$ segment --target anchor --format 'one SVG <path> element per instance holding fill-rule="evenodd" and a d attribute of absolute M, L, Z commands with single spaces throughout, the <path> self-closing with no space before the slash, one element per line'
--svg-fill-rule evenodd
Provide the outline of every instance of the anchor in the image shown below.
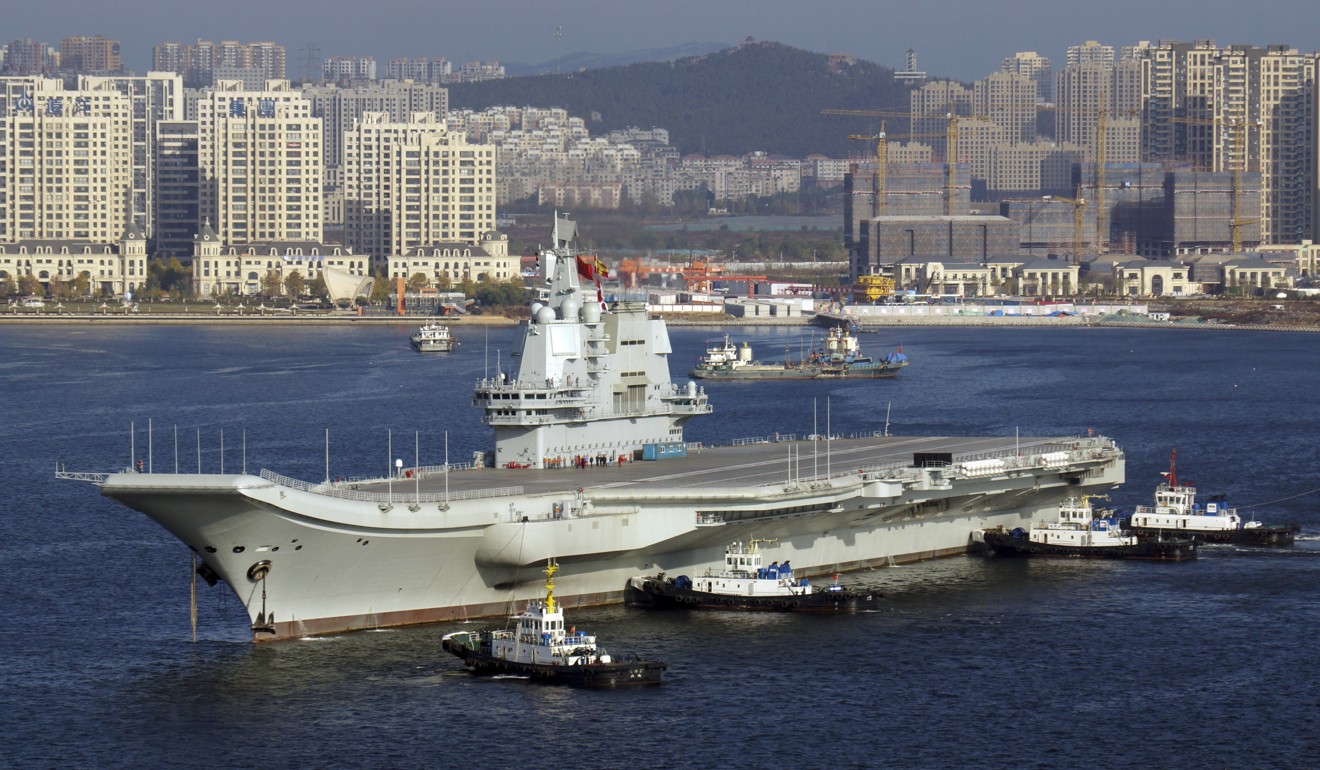
<path fill-rule="evenodd" d="M 274 619 L 273 612 L 267 614 L 266 601 L 266 585 L 265 581 L 271 569 L 271 562 L 267 559 L 252 564 L 247 573 L 248 580 L 261 583 L 261 592 L 262 608 L 250 630 L 255 634 L 275 634 Z"/>

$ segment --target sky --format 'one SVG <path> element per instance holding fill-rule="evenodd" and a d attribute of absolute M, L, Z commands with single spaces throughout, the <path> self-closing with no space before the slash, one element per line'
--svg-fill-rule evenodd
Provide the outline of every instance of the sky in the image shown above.
<path fill-rule="evenodd" d="M 1305 53 L 1320 50 L 1320 4 L 1313 0 L 1117 0 L 1070 2 L 1063 0 L 904 0 L 613 0 L 319 0 L 46 0 L 11 3 L 0 17 L 0 43 L 30 36 L 56 46 L 62 36 L 101 34 L 120 41 L 126 66 L 141 74 L 149 67 L 152 46 L 165 41 L 190 42 L 198 39 L 278 42 L 285 46 L 289 76 L 301 76 L 306 47 L 313 44 L 322 56 L 375 56 L 380 72 L 393 56 L 440 56 L 456 62 L 478 59 L 538 64 L 575 52 L 616 53 L 708 42 L 736 44 L 749 36 L 822 53 L 848 53 L 898 70 L 909 47 L 917 51 L 919 68 L 933 75 L 970 81 L 996 70 L 1001 59 L 1018 51 L 1036 51 L 1060 65 L 1066 47 L 1093 39 L 1116 47 L 1141 41 L 1213 39 L 1220 44 L 1288 44 Z"/>

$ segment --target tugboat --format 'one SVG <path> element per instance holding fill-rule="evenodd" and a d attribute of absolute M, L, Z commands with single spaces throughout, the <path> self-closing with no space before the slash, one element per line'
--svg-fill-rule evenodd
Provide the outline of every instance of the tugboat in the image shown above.
<path fill-rule="evenodd" d="M 1189 539 L 1157 539 L 1141 540 L 1134 534 L 1123 532 L 1114 516 L 1097 516 L 1090 502 L 1091 495 L 1078 498 L 1069 497 L 1060 504 L 1058 521 L 1039 525 L 1033 524 L 1029 531 L 1019 527 L 1007 532 L 1001 527 L 982 531 L 983 542 L 997 554 L 1081 558 L 1110 558 L 1178 561 L 1196 558 L 1196 541 Z"/>
<path fill-rule="evenodd" d="M 452 337 L 448 326 L 439 324 L 428 324 L 419 328 L 410 338 L 410 342 L 413 348 L 421 353 L 436 352 L 449 352 L 457 345 L 457 341 Z"/>
<path fill-rule="evenodd" d="M 532 600 L 522 614 L 512 617 L 518 622 L 515 630 L 477 632 L 459 631 L 442 636 L 442 648 L 463 660 L 468 668 L 480 675 L 522 675 L 534 682 L 602 689 L 660 684 L 667 664 L 661 661 L 643 660 L 634 655 L 624 660 L 616 660 L 597 645 L 596 637 L 566 626 L 562 609 L 555 600 L 553 576 L 559 568 L 552 560 L 546 566 L 546 597 L 544 601 Z"/>
<path fill-rule="evenodd" d="M 653 577 L 640 576 L 630 579 L 628 587 L 628 603 L 643 607 L 670 608 L 827 613 L 855 612 L 873 608 L 880 594 L 849 591 L 836 581 L 818 590 L 805 578 L 795 579 L 789 562 L 773 562 L 767 567 L 763 565 L 759 544 L 776 542 L 755 539 L 746 544 L 735 542 L 726 548 L 724 570 L 713 574 L 709 569 L 706 575 L 693 579 L 685 575 L 669 578 L 663 572 Z"/>
<path fill-rule="evenodd" d="M 822 349 L 812 351 L 805 359 L 797 361 L 787 360 L 780 363 L 762 363 L 754 360 L 750 343 L 745 341 L 736 346 L 726 334 L 723 342 L 707 349 L 689 375 L 695 379 L 805 379 L 884 378 L 895 377 L 909 362 L 901 347 L 878 361 L 862 354 L 855 332 L 841 327 L 832 327 L 825 339 Z"/>
<path fill-rule="evenodd" d="M 1161 473 L 1166 479 L 1156 487 L 1153 506 L 1137 506 L 1125 524 L 1126 528 L 1143 539 L 1167 536 L 1189 537 L 1202 542 L 1278 546 L 1292 545 L 1301 526 L 1295 524 L 1264 524 L 1258 521 L 1243 521 L 1234 508 L 1227 507 L 1222 496 L 1213 497 L 1203 508 L 1196 502 L 1196 487 L 1179 483 L 1176 474 L 1176 448 L 1171 454 L 1169 471 Z"/>

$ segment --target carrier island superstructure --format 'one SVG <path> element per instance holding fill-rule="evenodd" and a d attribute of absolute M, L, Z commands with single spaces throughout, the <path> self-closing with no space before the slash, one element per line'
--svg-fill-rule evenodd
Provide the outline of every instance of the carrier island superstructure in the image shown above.
<path fill-rule="evenodd" d="M 670 382 L 668 333 L 663 320 L 650 318 L 640 303 L 602 303 L 595 279 L 605 265 L 574 247 L 574 224 L 557 216 L 553 247 L 540 253 L 538 295 L 525 326 L 516 371 L 478 382 L 472 400 L 494 432 L 494 448 L 478 466 L 404 469 L 410 483 L 302 482 L 263 469 L 259 474 L 60 473 L 99 484 L 102 494 L 150 516 L 195 552 L 202 577 L 227 583 L 248 610 L 254 640 L 507 614 L 540 594 L 540 568 L 552 557 L 561 566 L 560 599 L 572 607 L 621 601 L 630 577 L 659 572 L 695 574 L 721 564 L 728 543 L 759 538 L 778 540 L 775 556 L 809 576 L 964 553 L 974 532 L 998 525 L 1011 528 L 1054 513 L 1063 498 L 1110 488 L 1124 480 L 1124 455 L 1111 439 L 1099 436 L 1033 438 L 880 436 L 717 447 L 689 446 L 682 433 L 686 421 L 712 411 L 703 387 Z"/>

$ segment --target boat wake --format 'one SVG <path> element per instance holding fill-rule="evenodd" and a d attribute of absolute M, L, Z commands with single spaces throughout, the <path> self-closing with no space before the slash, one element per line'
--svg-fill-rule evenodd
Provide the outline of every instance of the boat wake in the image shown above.
<path fill-rule="evenodd" d="M 1223 544 L 1212 547 L 1208 552 L 1213 554 L 1241 557 L 1258 558 L 1320 558 L 1320 548 L 1312 547 L 1301 547 L 1285 548 Z"/>
<path fill-rule="evenodd" d="M 339 637 L 327 637 L 307 636 L 299 637 L 299 641 L 308 642 L 330 642 L 339 641 Z"/>

